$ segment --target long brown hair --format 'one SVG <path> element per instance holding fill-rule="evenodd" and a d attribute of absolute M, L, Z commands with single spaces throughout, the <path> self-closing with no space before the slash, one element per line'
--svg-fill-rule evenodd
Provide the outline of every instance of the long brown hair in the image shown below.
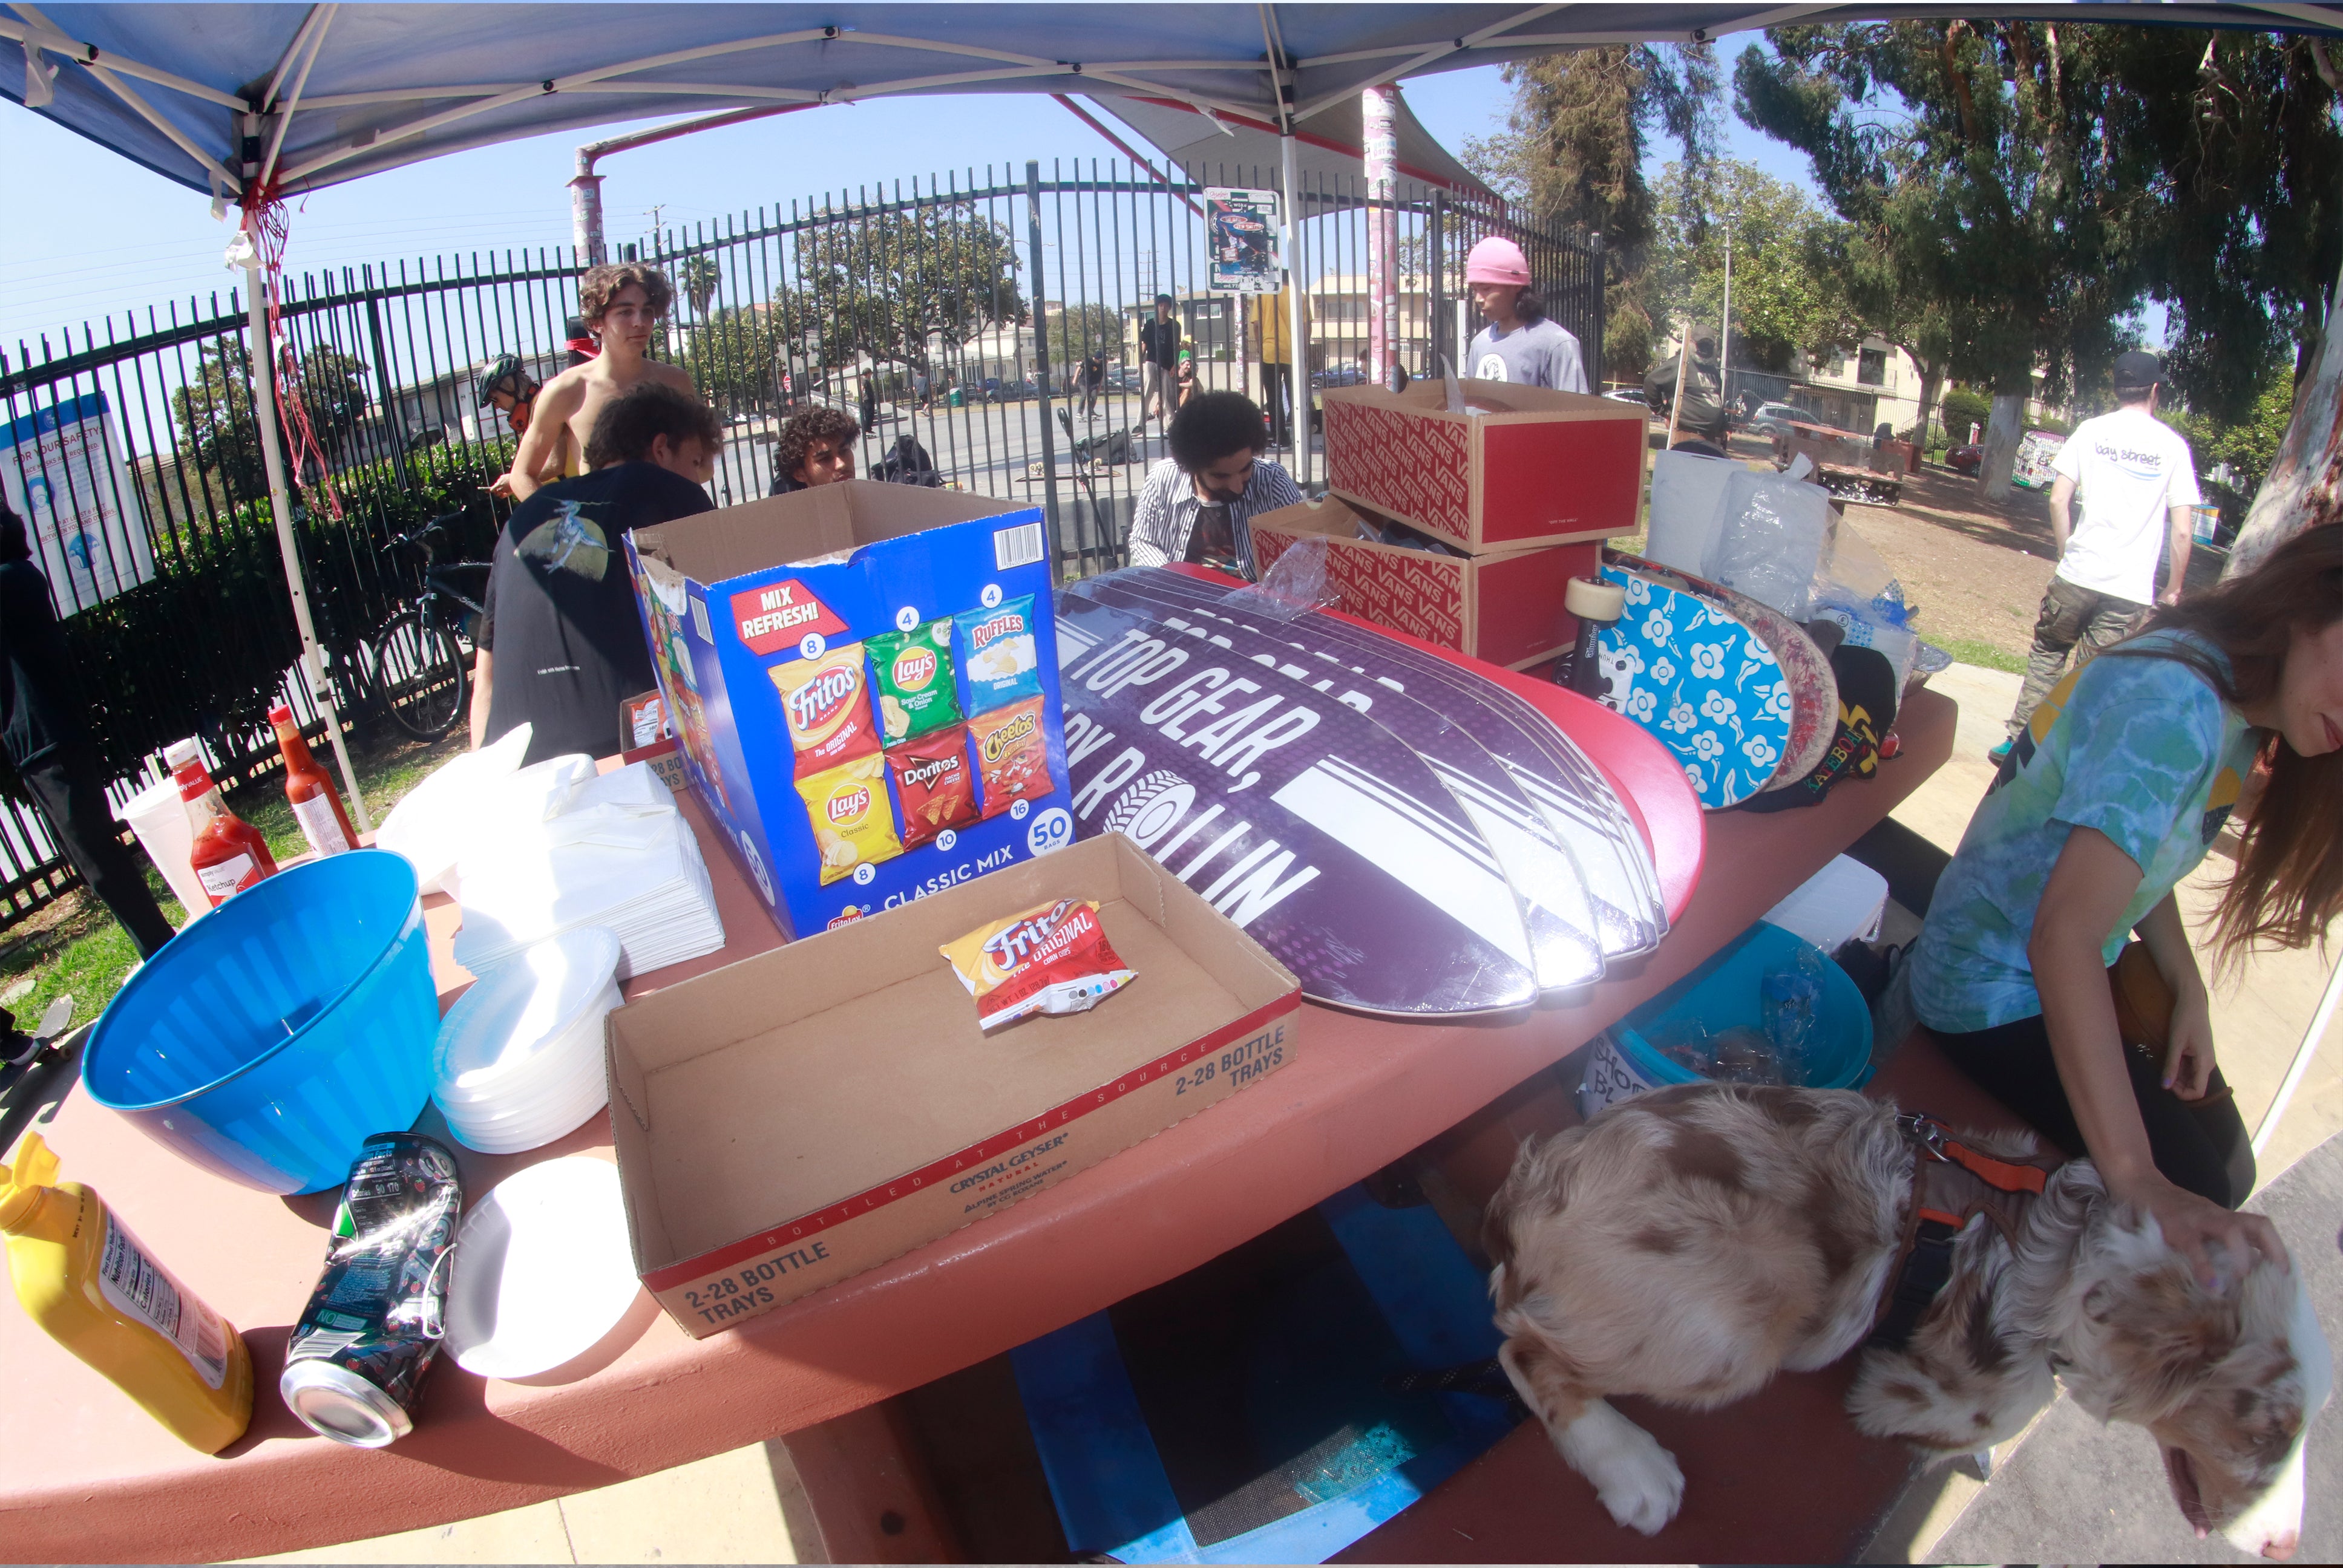
<path fill-rule="evenodd" d="M 2209 923 L 2217 961 L 2226 968 L 2253 945 L 2301 948 L 2324 940 L 2328 923 L 2343 907 L 2343 751 L 2305 758 L 2275 731 L 2265 736 L 2261 754 L 2269 781 L 2241 830 L 2240 853 Z M 2343 618 L 2343 525 L 2313 526 L 2271 552 L 2256 571 L 2157 610 L 2145 629 L 2188 632 L 2221 649 L 2228 668 L 2184 644 L 2169 649 L 2121 646 L 2109 653 L 2170 658 L 2188 665 L 2233 706 L 2251 709 L 2276 694 L 2296 632 L 2317 633 Z"/>

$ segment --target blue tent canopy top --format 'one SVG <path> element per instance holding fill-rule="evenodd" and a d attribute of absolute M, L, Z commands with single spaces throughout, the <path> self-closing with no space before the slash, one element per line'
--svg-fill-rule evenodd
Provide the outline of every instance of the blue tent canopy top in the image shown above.
<path fill-rule="evenodd" d="M 1968 6 L 1627 3 L 1601 5 L 1368 4 L 957 5 L 321 5 L 14 4 L 0 20 L 0 92 L 183 185 L 227 197 L 241 196 L 249 163 L 288 195 L 474 146 L 565 129 L 733 106 L 850 102 L 892 95 L 1027 91 L 1154 98 L 1289 126 L 1372 85 L 1420 75 L 1616 42 L 1683 40 L 1775 25 L 1915 15 L 2017 15 L 2231 28 L 2343 31 L 2343 5 L 2146 3 Z"/>

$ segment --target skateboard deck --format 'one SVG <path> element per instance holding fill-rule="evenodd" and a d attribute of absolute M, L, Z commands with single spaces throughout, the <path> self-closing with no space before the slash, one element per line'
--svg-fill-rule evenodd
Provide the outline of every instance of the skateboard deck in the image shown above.
<path fill-rule="evenodd" d="M 1077 838 L 1122 830 L 1292 969 L 1312 998 L 1366 1011 L 1416 1018 L 1515 1010 L 1534 1002 L 1539 989 L 1520 902 L 1491 849 L 1439 780 L 1410 748 L 1337 699 L 1197 639 L 1157 629 L 1131 613 L 1066 594 L 1060 598 L 1058 629 L 1070 779 Z"/>
<path fill-rule="evenodd" d="M 1603 631 L 1599 646 L 1607 704 L 1644 727 L 1674 753 L 1705 809 L 1722 810 L 1762 790 L 1782 765 L 1790 732 L 1794 704 L 1780 665 L 1764 641 L 1722 607 L 1612 565 L 1604 567 L 1603 578 L 1625 588 L 1626 600 L 1622 618 Z"/>
<path fill-rule="evenodd" d="M 1476 740 L 1393 684 L 1373 680 L 1365 671 L 1312 658 L 1272 635 L 1212 611 L 1135 593 L 1101 578 L 1070 585 L 1071 593 L 1134 613 L 1168 630 L 1208 641 L 1335 699 L 1375 721 L 1420 756 L 1491 846 L 1522 904 L 1541 990 L 1569 990 L 1600 979 L 1604 964 L 1599 932 L 1582 872 L 1559 839 L 1502 768 Z"/>
<path fill-rule="evenodd" d="M 1248 625 L 1317 659 L 1349 666 L 1386 684 L 1406 689 L 1470 735 L 1500 763 L 1572 854 L 1586 880 L 1606 958 L 1620 958 L 1651 950 L 1664 932 L 1666 921 L 1646 838 L 1616 788 L 1546 716 L 1479 678 L 1480 666 L 1452 663 L 1427 646 L 1414 647 L 1386 637 L 1381 629 L 1331 612 L 1312 612 L 1286 620 L 1267 617 Z M 1218 580 L 1163 569 L 1131 568 L 1101 580 L 1245 620 L 1242 601 L 1232 610 Z M 1589 713 L 1603 713 L 1598 705 L 1581 703 Z"/>
<path fill-rule="evenodd" d="M 1781 666 L 1791 690 L 1793 712 L 1785 759 L 1765 789 L 1782 789 L 1810 774 L 1827 752 L 1836 731 L 1839 716 L 1837 684 L 1827 658 L 1802 628 L 1778 610 L 1737 591 L 1626 552 L 1608 551 L 1604 558 L 1624 569 L 1720 605 L 1762 638 Z"/>

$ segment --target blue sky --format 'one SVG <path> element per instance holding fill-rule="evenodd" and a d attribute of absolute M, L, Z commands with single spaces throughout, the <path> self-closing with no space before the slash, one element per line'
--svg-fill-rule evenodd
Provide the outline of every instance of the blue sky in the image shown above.
<path fill-rule="evenodd" d="M 862 185 L 925 177 L 973 157 L 1020 169 L 1024 161 L 1119 156 L 1102 139 L 1044 95 L 887 99 L 791 115 L 616 155 L 603 162 L 606 226 L 614 242 L 649 229 L 655 204 L 667 225 L 688 224 Z M 18 341 L 72 326 L 120 314 L 226 289 L 240 278 L 220 262 L 231 228 L 210 218 L 206 201 L 12 104 L 0 103 L 0 209 L 10 216 L 0 241 L 0 344 L 14 360 Z M 292 211 L 287 264 L 293 272 L 393 258 L 566 244 L 570 235 L 568 188 L 578 133 L 564 133 L 445 157 L 313 194 Z M 1503 127 L 1512 94 L 1491 66 L 1420 78 L 1403 88 L 1418 118 L 1450 149 Z M 1805 186 L 1805 160 L 1726 116 L 1728 152 Z"/>

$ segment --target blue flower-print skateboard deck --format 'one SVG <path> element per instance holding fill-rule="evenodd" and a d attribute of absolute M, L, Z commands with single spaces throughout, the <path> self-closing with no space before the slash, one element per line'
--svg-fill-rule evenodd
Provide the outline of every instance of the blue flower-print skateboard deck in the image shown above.
<path fill-rule="evenodd" d="M 1614 566 L 1604 566 L 1602 576 L 1625 589 L 1622 618 L 1601 636 L 1602 669 L 1607 688 L 1603 700 L 1648 731 L 1673 753 L 1706 810 L 1738 804 L 1765 788 L 1784 762 L 1795 710 L 1790 684 L 1766 643 L 1722 607 Z"/>

